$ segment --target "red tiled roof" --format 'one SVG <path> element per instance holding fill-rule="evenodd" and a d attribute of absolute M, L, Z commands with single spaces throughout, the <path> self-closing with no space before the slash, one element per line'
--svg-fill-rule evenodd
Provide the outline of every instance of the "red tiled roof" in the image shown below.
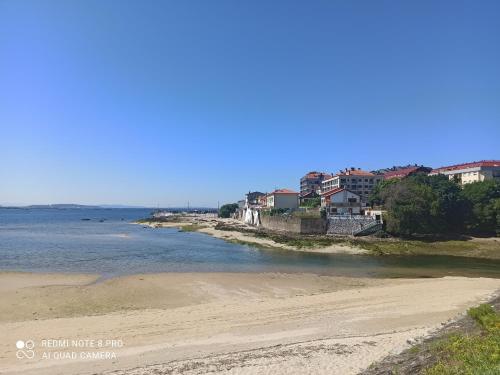
<path fill-rule="evenodd" d="M 411 167 L 388 172 L 383 175 L 385 179 L 392 178 L 401 177 L 405 177 L 409 175 L 410 173 L 414 172 L 420 168 L 416 166 L 412 167 Z"/>
<path fill-rule="evenodd" d="M 278 189 L 267 195 L 280 194 L 298 194 L 296 195 L 300 194 L 296 192 L 288 189 Z"/>
<path fill-rule="evenodd" d="M 338 193 L 345 190 L 353 194 L 358 195 L 358 194 L 351 192 L 351 191 L 344 188 L 335 188 L 325 192 L 321 193 L 321 196 L 327 197 Z"/>
<path fill-rule="evenodd" d="M 367 176 L 374 176 L 374 174 L 373 173 L 362 170 L 350 170 L 337 174 L 340 176 L 350 175 Z"/>
<path fill-rule="evenodd" d="M 332 178 L 338 176 L 346 176 L 350 175 L 359 176 L 376 176 L 373 173 L 358 169 L 348 169 L 346 170 L 342 170 L 338 173 L 333 176 L 332 177 Z"/>
<path fill-rule="evenodd" d="M 326 192 L 321 193 L 321 196 L 330 196 L 337 193 L 342 191 L 346 189 L 343 188 L 336 188 L 332 189 Z"/>
<path fill-rule="evenodd" d="M 432 172 L 436 173 L 438 173 L 436 172 L 457 170 L 469 168 L 484 167 L 500 167 L 500 160 L 480 160 L 482 161 L 477 161 L 473 162 L 454 165 L 437 168 L 432 170 Z"/>
<path fill-rule="evenodd" d="M 325 179 L 331 178 L 332 176 L 330 174 L 321 172 L 311 171 L 312 172 L 308 172 L 304 177 L 305 178 L 317 178 L 321 176 L 324 176 Z"/>

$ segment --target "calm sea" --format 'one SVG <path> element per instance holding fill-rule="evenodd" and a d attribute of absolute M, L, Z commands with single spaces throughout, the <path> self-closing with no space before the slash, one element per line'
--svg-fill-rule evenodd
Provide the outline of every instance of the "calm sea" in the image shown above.
<path fill-rule="evenodd" d="M 135 220 L 149 216 L 151 210 L 137 209 L 0 209 L 0 270 L 18 271 L 96 273 L 106 277 L 126 274 L 164 272 L 304 272 L 333 275 L 379 277 L 426 277 L 452 275 L 500 277 L 500 262 L 486 260 L 439 256 L 393 257 L 311 254 L 277 250 L 263 250 L 249 246 L 233 244 L 200 233 L 184 232 L 169 228 L 156 229 L 130 224 Z"/>

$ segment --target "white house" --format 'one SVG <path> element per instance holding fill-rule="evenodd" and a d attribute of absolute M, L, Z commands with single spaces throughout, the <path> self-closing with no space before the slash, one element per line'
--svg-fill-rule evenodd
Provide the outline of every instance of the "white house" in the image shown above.
<path fill-rule="evenodd" d="M 361 210 L 362 204 L 360 195 L 343 188 L 336 188 L 321 194 L 321 206 L 326 208 L 327 212 L 334 215 L 354 214 L 358 215 L 361 214 Z"/>
<path fill-rule="evenodd" d="M 299 198 L 299 193 L 288 189 L 277 189 L 267 195 L 267 208 L 294 209 L 298 208 L 299 201 L 298 196 Z"/>

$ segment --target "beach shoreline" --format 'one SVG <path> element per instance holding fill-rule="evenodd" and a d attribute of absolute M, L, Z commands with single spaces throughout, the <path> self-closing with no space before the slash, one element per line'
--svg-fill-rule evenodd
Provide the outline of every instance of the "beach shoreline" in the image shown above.
<path fill-rule="evenodd" d="M 369 250 L 347 244 L 330 244 L 326 246 L 317 246 L 299 247 L 284 243 L 278 242 L 267 236 L 256 237 L 256 234 L 260 232 L 254 227 L 235 219 L 215 218 L 207 218 L 202 215 L 188 215 L 181 216 L 175 221 L 160 221 L 144 220 L 132 223 L 147 226 L 153 228 L 176 228 L 183 230 L 194 231 L 212 236 L 229 242 L 249 245 L 267 249 L 288 250 L 292 251 L 316 253 L 331 254 L 350 254 L 357 255 L 370 254 Z M 217 228 L 222 225 L 226 230 Z"/>
<path fill-rule="evenodd" d="M 430 335 L 443 324 L 459 316 L 469 307 L 493 298 L 500 288 L 500 279 L 451 277 L 431 279 L 377 279 L 277 273 L 178 273 L 144 274 L 123 276 L 95 283 L 96 275 L 40 274 L 17 272 L 0 272 L 0 330 L 6 333 L 0 345 L 0 372 L 31 374 L 177 374 L 199 374 L 212 371 L 229 374 L 253 374 L 271 370 L 277 374 L 304 373 L 355 374 L 388 354 L 400 352 L 417 339 Z M 61 348 L 40 348 L 43 339 L 65 339 L 122 340 L 123 347 L 107 349 L 117 354 L 113 359 L 16 359 L 16 340 L 29 338 L 37 343 L 37 352 L 57 353 Z"/>
<path fill-rule="evenodd" d="M 474 237 L 458 239 L 426 240 L 393 238 L 379 238 L 371 236 L 363 237 L 315 235 L 305 235 L 271 231 L 248 225 L 236 219 L 232 219 L 208 217 L 202 214 L 195 214 L 191 215 L 175 215 L 164 220 L 145 219 L 132 223 L 154 228 L 177 228 L 181 230 L 203 233 L 229 242 L 249 245 L 265 249 L 286 250 L 311 253 L 365 255 L 401 255 L 405 256 L 420 255 L 442 255 L 500 260 L 500 238 L 496 237 L 478 238 Z"/>

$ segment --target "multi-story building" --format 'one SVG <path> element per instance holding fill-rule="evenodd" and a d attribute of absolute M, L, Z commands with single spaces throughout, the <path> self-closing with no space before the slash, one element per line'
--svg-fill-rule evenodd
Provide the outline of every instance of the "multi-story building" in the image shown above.
<path fill-rule="evenodd" d="M 301 196 L 306 196 L 309 192 L 320 193 L 321 191 L 321 185 L 323 181 L 331 178 L 333 175 L 325 173 L 322 172 L 312 171 L 303 176 L 300 180 L 300 192 Z"/>
<path fill-rule="evenodd" d="M 360 196 L 363 203 L 367 203 L 369 195 L 370 195 L 377 184 L 383 179 L 383 175 L 376 175 L 370 172 L 364 171 L 358 168 L 345 169 L 331 178 L 322 182 L 322 193 L 325 193 L 333 189 L 342 188 L 347 189 Z"/>
<path fill-rule="evenodd" d="M 268 194 L 267 195 L 267 207 L 270 208 L 294 209 L 298 208 L 298 203 L 299 203 L 298 199 L 299 193 L 293 191 L 288 189 L 278 189 Z"/>
<path fill-rule="evenodd" d="M 488 180 L 493 180 L 500 181 L 500 160 L 485 160 L 474 162 L 461 164 L 437 168 L 431 171 L 430 175 L 444 174 L 451 180 L 455 180 L 462 185 L 474 182 L 478 182 Z"/>
<path fill-rule="evenodd" d="M 327 191 L 321 194 L 321 206 L 326 209 L 327 213 L 333 215 L 350 215 L 354 214 L 358 215 L 361 213 L 362 205 L 360 196 L 346 189 L 342 188 L 338 188 Z"/>

